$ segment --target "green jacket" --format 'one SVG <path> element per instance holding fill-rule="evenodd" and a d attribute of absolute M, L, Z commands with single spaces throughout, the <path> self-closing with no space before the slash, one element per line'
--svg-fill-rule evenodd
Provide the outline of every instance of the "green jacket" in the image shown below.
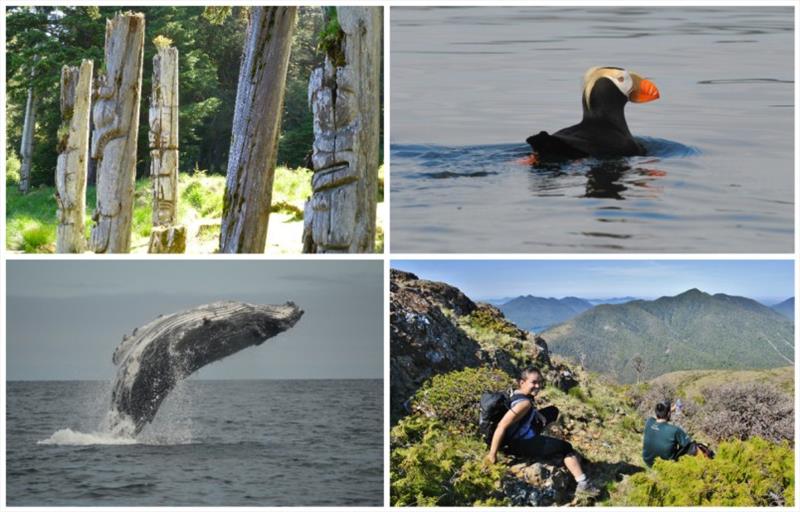
<path fill-rule="evenodd" d="M 654 418 L 650 417 L 646 422 L 644 430 L 642 455 L 645 463 L 650 467 L 654 462 L 656 457 L 669 460 L 675 459 L 680 450 L 692 442 L 692 439 L 680 428 L 667 422 L 659 422 Z"/>

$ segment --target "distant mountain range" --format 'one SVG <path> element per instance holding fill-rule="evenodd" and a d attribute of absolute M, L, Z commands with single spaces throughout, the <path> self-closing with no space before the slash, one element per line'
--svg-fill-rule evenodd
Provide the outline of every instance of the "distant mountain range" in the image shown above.
<path fill-rule="evenodd" d="M 566 321 L 592 308 L 593 304 L 583 299 L 575 297 L 566 297 L 561 299 L 537 297 L 530 295 L 518 297 L 498 306 L 505 316 L 519 327 L 532 332 L 539 332 L 549 327 Z"/>
<path fill-rule="evenodd" d="M 771 308 L 784 316 L 788 318 L 793 322 L 794 320 L 794 296 L 778 304 L 773 305 Z"/>
<path fill-rule="evenodd" d="M 621 297 L 586 299 L 575 297 L 565 297 L 560 299 L 540 297 L 529 295 L 489 303 L 498 307 L 507 318 L 523 329 L 535 332 L 539 332 L 570 319 L 599 304 L 619 304 L 637 300 L 633 297 Z"/>
<path fill-rule="evenodd" d="M 594 305 L 607 304 L 621 304 L 633 301 L 639 299 L 636 297 L 626 296 L 624 297 L 601 298 L 589 299 L 585 299 L 589 302 Z"/>
<path fill-rule="evenodd" d="M 633 361 L 636 355 L 642 357 L 643 367 L 641 377 L 647 379 L 675 370 L 771 368 L 793 364 L 794 354 L 793 324 L 776 311 L 751 299 L 721 294 L 710 295 L 695 288 L 674 297 L 663 297 L 653 301 L 637 300 L 623 304 L 607 304 L 594 307 L 542 334 L 554 352 L 582 360 L 589 370 L 610 373 L 623 382 L 636 381 L 637 375 Z"/>

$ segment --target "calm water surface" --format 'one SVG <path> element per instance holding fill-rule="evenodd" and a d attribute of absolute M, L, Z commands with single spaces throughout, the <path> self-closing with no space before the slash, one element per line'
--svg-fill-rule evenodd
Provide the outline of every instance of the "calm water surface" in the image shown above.
<path fill-rule="evenodd" d="M 167 398 L 154 422 L 135 439 L 115 438 L 100 428 L 110 400 L 109 382 L 9 382 L 7 386 L 7 504 L 11 506 L 166 506 L 173 505 L 236 506 L 381 506 L 383 502 L 383 388 L 381 380 L 225 381 L 189 381 L 183 383 Z"/>
<path fill-rule="evenodd" d="M 393 8 L 391 42 L 391 192 L 392 250 L 398 252 L 793 252 L 793 118 L 794 114 L 793 11 L 789 8 L 505 8 Z M 626 115 L 631 131 L 652 151 L 649 156 L 607 161 L 589 159 L 558 166 L 532 166 L 517 162 L 529 149 L 523 140 L 541 130 L 552 132 L 581 120 L 581 79 L 586 69 L 596 65 L 624 67 L 650 77 L 661 91 L 661 100 L 645 104 L 627 104 Z"/>

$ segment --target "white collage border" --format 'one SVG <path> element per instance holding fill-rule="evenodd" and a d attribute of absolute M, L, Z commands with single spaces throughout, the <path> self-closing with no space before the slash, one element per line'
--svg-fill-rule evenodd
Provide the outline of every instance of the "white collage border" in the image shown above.
<path fill-rule="evenodd" d="M 386 215 L 384 222 L 384 254 L 322 255 L 183 255 L 179 256 L 159 255 L 8 255 L 5 246 L 6 227 L 5 172 L 2 173 L 3 197 L 0 208 L 3 220 L 0 224 L 0 261 L 0 286 L 2 294 L 0 298 L 0 346 L 0 445 L 2 465 L 0 480 L 0 510 L 24 510 L 28 512 L 49 512 L 53 507 L 6 507 L 6 500 L 6 313 L 6 262 L 10 260 L 142 260 L 311 260 L 382 260 L 384 269 L 384 338 L 383 342 L 384 384 L 384 505 L 380 507 L 360 507 L 359 510 L 389 510 L 389 414 L 390 406 L 389 271 L 392 259 L 468 260 L 475 259 L 510 260 L 794 260 L 794 296 L 800 289 L 800 254 L 798 250 L 798 203 L 800 183 L 800 117 L 797 110 L 798 98 L 800 40 L 797 35 L 800 24 L 800 3 L 796 0 L 730 0 L 726 1 L 668 0 L 616 0 L 502 0 L 495 2 L 484 0 L 328 0 L 220 1 L 140 0 L 108 2 L 104 1 L 0 0 L 2 8 L 21 5 L 59 5 L 156 6 L 167 3 L 178 6 L 221 5 L 303 5 L 313 6 L 342 5 L 384 6 L 384 163 L 386 168 L 384 191 Z M 794 237 L 793 253 L 784 254 L 677 254 L 647 253 L 625 254 L 536 254 L 500 254 L 496 253 L 452 254 L 391 253 L 391 9 L 416 6 L 448 6 L 491 7 L 516 6 L 605 7 L 610 6 L 636 7 L 675 6 L 681 7 L 700 6 L 730 7 L 753 6 L 759 7 L 776 6 L 794 7 Z M 246 510 L 285 510 L 289 507 L 165 507 L 58 507 L 58 511 L 105 510 L 120 512 L 130 512 L 142 510 L 180 510 L 199 509 L 217 512 L 230 512 Z M 6 26 L 4 15 L 0 21 L 0 36 L 3 46 L 0 68 L 4 81 L 0 96 L 0 103 L 6 106 L 6 56 L 5 52 Z M 344 507 L 315 507 L 297 506 L 290 510 L 341 511 Z M 800 403 L 799 396 L 795 388 L 795 438 L 798 438 L 797 410 Z M 0 120 L 0 133 L 5 141 L 6 119 L 4 114 Z M 4 143 L 0 149 L 0 158 L 5 163 L 6 151 Z M 795 481 L 798 474 L 798 453 L 795 449 Z M 648 507 L 632 507 L 624 510 L 648 510 Z M 795 310 L 795 326 L 800 318 L 800 312 Z M 675 507 L 665 507 L 661 510 L 687 510 Z M 728 510 L 721 507 L 710 507 L 705 510 Z M 795 328 L 795 348 L 799 335 Z M 798 369 L 795 365 L 795 383 L 798 376 Z"/>

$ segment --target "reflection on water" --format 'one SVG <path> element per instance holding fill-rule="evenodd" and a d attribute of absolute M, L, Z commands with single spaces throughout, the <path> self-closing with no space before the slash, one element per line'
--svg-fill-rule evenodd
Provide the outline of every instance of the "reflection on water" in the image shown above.
<path fill-rule="evenodd" d="M 553 195 L 553 192 L 561 189 L 564 178 L 579 173 L 586 176 L 585 194 L 580 197 L 623 200 L 626 191 L 632 186 L 652 189 L 655 193 L 658 189 L 651 186 L 649 182 L 656 177 L 664 176 L 665 172 L 654 169 L 646 169 L 638 166 L 634 168 L 624 160 L 580 162 L 578 166 L 571 164 L 568 169 L 562 165 L 551 163 L 535 164 L 531 169 L 531 191 L 536 195 L 542 197 Z"/>
<path fill-rule="evenodd" d="M 629 158 L 609 159 L 585 159 L 569 162 L 539 162 L 531 165 L 532 175 L 531 189 L 536 195 L 545 196 L 554 190 L 561 188 L 561 178 L 578 173 L 586 175 L 586 191 L 583 197 L 592 198 L 603 198 L 621 200 L 625 199 L 625 192 L 631 187 L 650 190 L 650 198 L 655 198 L 663 189 L 653 182 L 657 179 L 665 177 L 667 172 L 658 168 L 661 158 L 674 158 L 692 156 L 700 153 L 696 149 L 676 142 L 653 138 L 638 138 L 647 150 L 649 158 L 640 161 L 635 165 L 631 165 Z"/>
<path fill-rule="evenodd" d="M 392 10 L 391 244 L 394 252 L 530 253 L 535 252 L 734 252 L 785 253 L 793 251 L 793 136 L 794 99 L 793 10 L 785 7 L 652 7 L 562 8 L 548 7 L 458 8 L 400 8 Z M 651 77 L 662 92 L 660 101 L 625 108 L 631 132 L 648 148 L 648 156 L 605 161 L 589 159 L 552 165 L 514 163 L 530 153 L 524 139 L 542 130 L 552 132 L 580 121 L 580 79 L 587 68 L 599 65 L 623 66 Z"/>

